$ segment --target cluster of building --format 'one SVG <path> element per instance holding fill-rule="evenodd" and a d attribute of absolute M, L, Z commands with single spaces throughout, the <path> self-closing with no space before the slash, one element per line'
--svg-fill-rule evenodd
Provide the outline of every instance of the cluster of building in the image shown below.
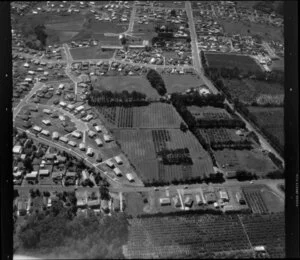
<path fill-rule="evenodd" d="M 186 26 L 187 24 L 187 15 L 185 9 L 177 9 L 175 10 L 176 14 L 175 17 L 172 12 L 171 14 L 172 9 L 155 7 L 140 7 L 137 9 L 135 23 L 141 24 L 158 23 L 170 23 L 178 25 L 182 25 Z M 176 33 L 181 34 L 187 32 L 187 30 L 183 30 L 178 28 L 178 32 Z"/>
<path fill-rule="evenodd" d="M 101 10 L 95 8 L 90 10 L 94 15 L 94 18 L 99 21 L 116 22 L 120 23 L 118 22 L 124 23 L 128 22 L 130 17 L 130 11 L 131 13 L 130 7 L 128 3 L 128 1 L 112 1 L 108 4 L 105 4 L 101 5 Z"/>

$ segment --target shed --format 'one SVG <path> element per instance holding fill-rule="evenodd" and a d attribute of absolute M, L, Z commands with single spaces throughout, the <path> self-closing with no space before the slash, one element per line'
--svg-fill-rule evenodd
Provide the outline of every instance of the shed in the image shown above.
<path fill-rule="evenodd" d="M 159 201 L 160 201 L 160 205 L 163 206 L 171 205 L 171 201 L 170 198 L 160 198 Z"/>

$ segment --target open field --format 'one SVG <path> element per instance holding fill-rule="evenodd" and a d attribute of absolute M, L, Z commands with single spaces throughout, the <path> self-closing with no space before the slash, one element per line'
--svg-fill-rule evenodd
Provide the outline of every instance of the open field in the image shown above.
<path fill-rule="evenodd" d="M 159 96 L 157 92 L 154 88 L 152 88 L 149 82 L 146 78 L 145 76 L 105 76 L 107 77 L 102 77 L 97 79 L 97 81 L 94 81 L 93 84 L 94 89 L 101 90 L 109 90 L 113 92 L 115 91 L 117 92 L 121 92 L 125 90 L 129 92 L 135 91 L 143 93 L 147 95 L 147 97 L 152 98 L 159 98 Z"/>
<path fill-rule="evenodd" d="M 226 167 L 223 167 L 225 171 L 229 171 L 246 170 L 256 173 L 258 175 L 264 175 L 271 171 L 277 170 L 277 167 L 273 163 L 269 157 L 258 150 L 239 150 L 223 149 L 225 150 L 214 151 L 216 159 L 220 166 L 224 165 Z"/>
<path fill-rule="evenodd" d="M 212 68 L 234 68 L 236 67 L 243 71 L 247 72 L 250 71 L 254 72 L 255 71 L 261 71 L 261 69 L 256 62 L 252 58 L 248 56 L 242 55 L 227 54 L 205 53 L 206 58 L 208 63 L 208 66 Z"/>
<path fill-rule="evenodd" d="M 192 215 L 165 217 L 155 217 L 136 219 L 130 220 L 129 241 L 124 251 L 125 257 L 132 258 L 184 258 L 197 255 L 199 258 L 203 258 L 216 255 L 221 252 L 225 253 L 230 251 L 235 250 L 235 254 L 242 250 L 249 250 L 250 246 L 239 219 L 237 215 Z"/>
<path fill-rule="evenodd" d="M 266 215 L 258 215 L 260 214 L 252 215 L 241 215 L 240 218 L 244 226 L 248 236 L 252 245 L 252 246 L 256 246 L 265 245 L 266 248 L 271 258 L 285 258 L 285 217 L 283 212 L 281 213 Z"/>
<path fill-rule="evenodd" d="M 248 108 L 252 115 L 256 117 L 259 126 L 263 128 L 272 135 L 278 139 L 282 147 L 284 146 L 284 108 L 282 107 L 271 108 L 267 107 L 263 108 L 264 107 L 248 107 Z"/>
<path fill-rule="evenodd" d="M 155 128 L 162 128 L 179 129 L 182 119 L 173 106 L 169 104 L 163 103 L 152 103 L 148 106 L 134 107 L 126 107 L 106 108 L 96 108 L 101 117 L 107 124 L 108 122 L 108 127 L 115 128 L 148 128 L 146 129 Z"/>
<path fill-rule="evenodd" d="M 108 59 L 112 57 L 114 52 L 113 50 L 108 50 L 102 51 L 100 46 L 93 46 L 91 47 L 86 47 L 70 49 L 70 52 L 74 60 L 81 59 Z"/>
<path fill-rule="evenodd" d="M 253 102 L 257 102 L 259 98 L 266 95 L 283 99 L 284 93 L 284 86 L 278 83 L 270 83 L 262 81 L 247 79 L 243 80 L 233 79 L 229 80 L 224 78 L 224 84 L 228 89 L 233 99 L 238 98 L 242 102 L 246 104 L 252 104 Z"/>
<path fill-rule="evenodd" d="M 195 75 L 171 75 L 173 74 L 167 75 L 163 74 L 162 77 L 165 83 L 166 88 L 168 93 L 181 92 L 183 92 L 188 89 L 194 87 L 198 87 L 205 83 L 197 76 Z"/>
<path fill-rule="evenodd" d="M 228 119 L 232 118 L 230 114 L 224 109 L 210 106 L 201 107 L 197 106 L 188 106 L 187 108 L 192 114 L 196 119 L 214 120 L 219 119 Z"/>
<path fill-rule="evenodd" d="M 97 21 L 96 19 L 92 19 L 90 25 L 89 23 L 88 29 L 93 30 L 91 31 L 95 34 L 114 33 L 121 33 L 127 30 L 128 26 L 128 23 L 119 23 L 104 21 Z"/>
<path fill-rule="evenodd" d="M 279 60 L 273 61 L 271 67 L 270 65 L 271 70 L 276 71 L 284 71 L 284 58 L 280 58 Z"/>
<path fill-rule="evenodd" d="M 239 21 L 232 22 L 230 21 L 226 21 L 220 20 L 220 22 L 223 26 L 224 30 L 224 32 L 229 34 L 230 35 L 239 34 L 244 35 L 248 35 L 252 36 L 256 35 L 260 35 L 263 39 L 267 40 L 271 40 L 283 42 L 284 40 L 283 36 L 282 29 L 275 26 L 263 24 L 254 23 Z"/>

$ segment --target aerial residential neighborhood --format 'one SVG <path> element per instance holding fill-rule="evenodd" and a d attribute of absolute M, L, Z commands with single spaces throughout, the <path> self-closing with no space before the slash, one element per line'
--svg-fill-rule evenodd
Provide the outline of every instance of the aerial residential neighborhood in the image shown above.
<path fill-rule="evenodd" d="M 284 25 L 282 1 L 63 1 L 44 1 L 40 2 L 16 1 L 11 3 L 13 78 L 13 119 L 14 249 L 15 255 L 24 254 L 50 259 L 157 258 L 285 258 L 285 229 L 284 92 Z"/>

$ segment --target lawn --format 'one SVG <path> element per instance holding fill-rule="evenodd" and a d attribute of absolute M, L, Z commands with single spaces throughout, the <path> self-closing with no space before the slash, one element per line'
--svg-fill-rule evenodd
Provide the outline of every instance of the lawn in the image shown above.
<path fill-rule="evenodd" d="M 145 76 L 107 76 L 105 77 L 98 77 L 97 81 L 93 82 L 93 85 L 94 89 L 101 90 L 107 90 L 119 92 L 126 90 L 129 92 L 135 91 L 140 92 L 146 95 L 150 98 L 159 98 L 159 96 L 157 92 L 154 88 L 152 88 L 149 82 L 146 78 Z"/>
<path fill-rule="evenodd" d="M 272 135 L 278 139 L 282 147 L 284 146 L 284 108 L 282 107 L 276 107 L 272 108 L 266 107 L 248 107 L 248 108 L 252 115 L 254 115 L 256 118 L 259 126 L 263 127 L 268 132 Z"/>
<path fill-rule="evenodd" d="M 101 50 L 101 46 L 94 46 L 90 47 L 87 47 L 70 49 L 70 52 L 74 60 L 87 59 L 108 59 L 112 57 L 113 56 L 114 50 L 107 50 L 103 51 Z"/>
<path fill-rule="evenodd" d="M 243 71 L 247 72 L 250 71 L 261 71 L 261 70 L 260 66 L 256 63 L 254 59 L 248 56 L 244 55 L 225 54 L 215 53 L 207 53 L 205 54 L 208 64 L 208 66 L 214 68 L 232 68 L 232 69 L 236 67 Z"/>
<path fill-rule="evenodd" d="M 199 76 L 193 75 L 171 75 L 173 74 L 167 75 L 163 74 L 162 77 L 165 83 L 166 88 L 168 93 L 181 92 L 183 92 L 188 89 L 194 87 L 198 87 L 204 84 L 204 83 Z"/>
<path fill-rule="evenodd" d="M 223 149 L 225 150 L 214 151 L 215 157 L 220 166 L 230 164 L 224 167 L 224 171 L 228 171 L 247 170 L 262 176 L 266 175 L 268 172 L 272 171 L 277 170 L 277 168 L 267 155 L 265 155 L 261 152 L 257 150 L 239 150 Z"/>
<path fill-rule="evenodd" d="M 129 192 L 127 193 L 123 193 L 123 197 L 125 200 L 125 208 L 124 212 L 127 214 L 132 216 L 135 217 L 138 215 L 145 214 L 144 209 L 147 204 L 148 203 L 144 203 L 144 199 L 148 199 L 148 193 L 144 192 Z"/>
<path fill-rule="evenodd" d="M 234 98 L 238 98 L 242 102 L 250 105 L 254 102 L 257 102 L 262 97 L 267 95 L 271 98 L 277 99 L 283 101 L 284 90 L 284 86 L 278 83 L 270 83 L 263 81 L 247 79 L 243 80 L 234 79 L 228 80 L 230 79 L 224 79 L 224 84 L 228 89 L 233 99 Z"/>

